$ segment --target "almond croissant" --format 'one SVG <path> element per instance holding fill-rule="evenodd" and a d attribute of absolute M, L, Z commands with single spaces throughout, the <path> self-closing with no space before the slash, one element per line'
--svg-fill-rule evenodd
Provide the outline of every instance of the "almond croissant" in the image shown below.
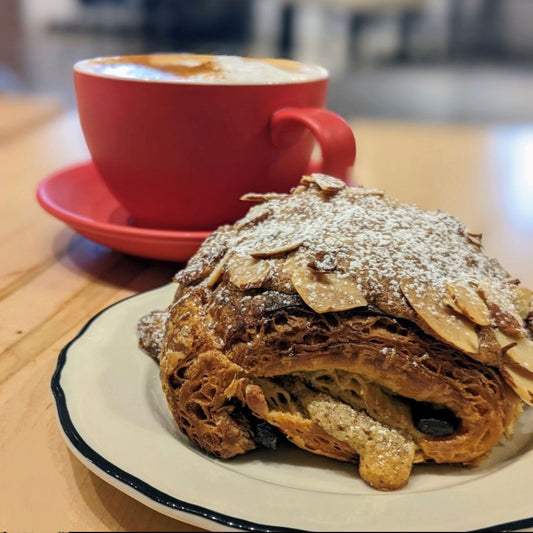
<path fill-rule="evenodd" d="M 240 221 L 217 229 L 175 277 L 176 296 L 166 309 L 156 310 L 141 318 L 138 329 L 141 347 L 159 360 L 161 383 L 172 413 L 180 429 L 203 450 L 224 460 L 262 446 L 274 447 L 281 436 L 309 452 L 357 464 L 362 480 L 378 490 L 395 490 L 407 484 L 414 463 L 430 462 L 475 465 L 483 461 L 503 436 L 509 437 L 524 404 L 533 404 L 532 294 L 483 251 L 480 235 L 469 233 L 458 219 L 439 211 L 427 211 L 388 197 L 381 191 L 349 186 L 332 177 L 316 174 L 304 177 L 290 194 L 247 195 L 242 199 L 256 203 Z"/>

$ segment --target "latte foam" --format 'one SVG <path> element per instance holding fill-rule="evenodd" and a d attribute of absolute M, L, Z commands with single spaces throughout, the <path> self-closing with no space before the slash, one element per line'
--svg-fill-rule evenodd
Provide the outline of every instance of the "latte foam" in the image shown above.
<path fill-rule="evenodd" d="M 327 78 L 328 74 L 324 68 L 316 65 L 308 65 L 295 61 L 283 59 L 254 58 L 226 55 L 164 54 L 153 54 L 149 55 L 141 55 L 106 57 L 85 60 L 77 63 L 74 68 L 79 71 L 107 77 L 136 80 L 173 82 L 178 83 L 233 84 L 258 85 L 303 82 Z"/>

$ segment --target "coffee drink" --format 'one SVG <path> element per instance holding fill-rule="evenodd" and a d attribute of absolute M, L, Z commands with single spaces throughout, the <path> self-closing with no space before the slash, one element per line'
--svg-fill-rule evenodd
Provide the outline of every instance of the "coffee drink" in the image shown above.
<path fill-rule="evenodd" d="M 343 118 L 325 108 L 329 72 L 322 67 L 285 59 L 263 59 L 226 55 L 203 55 L 183 53 L 159 53 L 155 54 L 90 58 L 74 64 L 74 81 L 80 121 L 94 166 L 110 191 L 131 216 L 131 223 L 145 229 L 192 231 L 206 231 L 234 221 L 244 215 L 249 206 L 239 199 L 246 193 L 286 192 L 296 185 L 304 173 L 321 172 L 347 180 L 355 157 L 355 142 L 352 130 Z M 311 157 L 317 143 L 320 148 L 320 160 Z"/>
<path fill-rule="evenodd" d="M 303 82 L 326 78 L 328 73 L 324 68 L 314 65 L 308 65 L 295 61 L 285 59 L 255 58 L 226 55 L 173 54 L 132 55 L 91 59 L 79 62 L 75 68 L 81 71 L 117 78 L 184 83 L 243 84 L 277 84 Z"/>

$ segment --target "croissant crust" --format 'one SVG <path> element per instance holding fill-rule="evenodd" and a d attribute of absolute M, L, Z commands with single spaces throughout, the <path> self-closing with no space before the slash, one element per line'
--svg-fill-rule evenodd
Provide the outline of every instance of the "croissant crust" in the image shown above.
<path fill-rule="evenodd" d="M 159 360 L 161 383 L 171 411 L 180 429 L 201 449 L 225 460 L 265 445 L 274 448 L 281 437 L 310 452 L 357 464 L 363 481 L 380 490 L 395 490 L 407 484 L 413 464 L 427 462 L 477 465 L 485 459 L 502 437 L 509 437 L 525 402 L 532 402 L 528 348 L 533 345 L 527 319 L 532 294 L 483 251 L 480 236 L 469 233 L 458 219 L 439 212 L 428 212 L 387 197 L 382 191 L 348 187 L 327 175 L 304 176 L 301 185 L 287 195 L 250 195 L 247 200 L 258 202 L 240 222 L 217 229 L 175 278 L 177 292 L 167 308 L 149 313 L 139 321 L 140 346 Z"/>

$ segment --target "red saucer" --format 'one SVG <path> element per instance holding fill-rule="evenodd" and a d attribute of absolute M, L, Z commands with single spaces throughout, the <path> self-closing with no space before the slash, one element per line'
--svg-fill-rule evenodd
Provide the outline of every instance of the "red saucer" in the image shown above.
<path fill-rule="evenodd" d="M 196 251 L 205 238 L 210 235 L 211 231 L 177 231 L 142 228 L 132 225 L 130 216 L 112 195 L 103 182 L 92 162 L 85 162 L 56 172 L 43 179 L 37 189 L 37 198 L 41 206 L 49 213 L 64 222 L 84 237 L 118 251 L 137 256 L 160 260 L 183 262 L 189 259 Z"/>

